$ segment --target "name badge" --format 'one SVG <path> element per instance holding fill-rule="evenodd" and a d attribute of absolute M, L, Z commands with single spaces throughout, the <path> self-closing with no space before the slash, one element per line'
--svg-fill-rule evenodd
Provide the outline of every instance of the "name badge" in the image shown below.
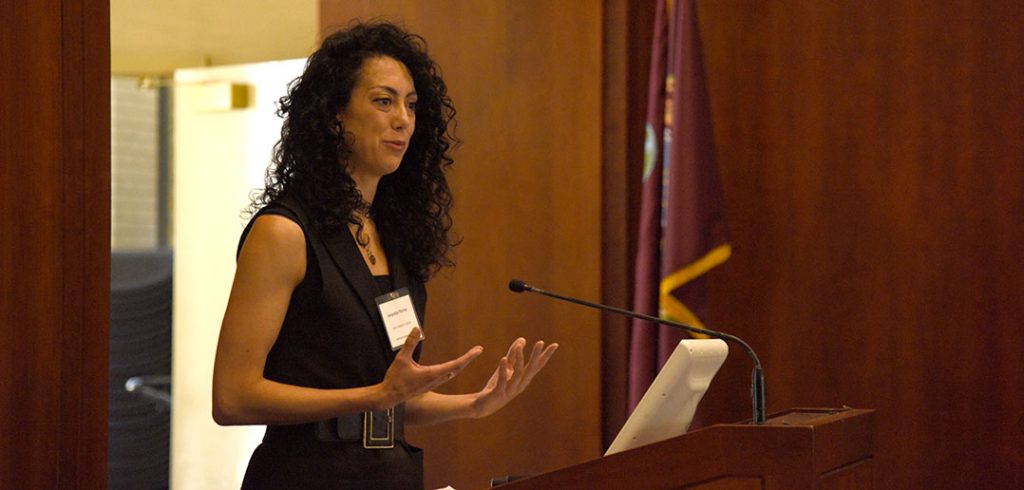
<path fill-rule="evenodd" d="M 378 297 L 375 300 L 379 309 L 393 350 L 400 350 L 413 328 L 420 326 L 409 292 L 405 287 Z M 421 329 L 421 339 L 424 337 Z"/>

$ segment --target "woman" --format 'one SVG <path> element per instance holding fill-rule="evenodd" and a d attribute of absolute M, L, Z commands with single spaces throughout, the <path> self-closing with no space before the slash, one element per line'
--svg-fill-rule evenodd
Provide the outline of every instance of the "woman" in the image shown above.
<path fill-rule="evenodd" d="M 431 391 L 463 370 L 483 349 L 477 345 L 455 360 L 433 365 L 418 365 L 420 329 L 408 327 L 424 317 L 425 281 L 441 267 L 450 265 L 451 194 L 444 173 L 453 160 L 447 152 L 454 141 L 448 130 L 455 112 L 435 63 L 428 56 L 422 39 L 388 23 L 360 24 L 328 37 L 281 101 L 280 112 L 285 120 L 264 191 L 255 197 L 252 209 L 257 212 L 242 235 L 235 278 L 220 334 L 213 379 L 213 417 L 220 425 L 267 424 L 266 436 L 251 458 L 242 488 L 423 488 L 421 451 L 403 441 L 403 424 L 428 424 L 492 414 L 518 395 L 549 360 L 558 345 L 535 342 L 527 359 L 525 339 L 516 339 L 483 389 L 471 394 L 445 395 Z M 409 325 L 397 323 L 379 308 L 405 300 L 417 314 Z"/>

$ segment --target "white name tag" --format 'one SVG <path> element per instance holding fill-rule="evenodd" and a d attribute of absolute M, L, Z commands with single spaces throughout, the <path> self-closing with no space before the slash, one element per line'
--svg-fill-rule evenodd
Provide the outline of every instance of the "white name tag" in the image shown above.
<path fill-rule="evenodd" d="M 381 314 L 393 350 L 400 350 L 413 328 L 420 327 L 411 298 L 406 288 L 402 288 L 378 297 L 375 299 Z M 421 329 L 421 339 L 423 338 Z"/>

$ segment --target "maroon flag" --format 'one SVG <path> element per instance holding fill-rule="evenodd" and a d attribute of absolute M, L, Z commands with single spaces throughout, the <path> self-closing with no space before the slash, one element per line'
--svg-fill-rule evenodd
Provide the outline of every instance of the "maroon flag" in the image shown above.
<path fill-rule="evenodd" d="M 728 259 L 731 252 L 728 242 L 723 200 L 714 151 L 710 102 L 707 90 L 694 0 L 677 0 L 672 8 L 663 0 L 659 0 L 656 11 L 647 117 L 642 199 L 639 232 L 634 309 L 640 312 L 700 327 L 706 314 L 706 272 Z M 632 325 L 630 351 L 629 408 L 634 408 L 657 373 L 684 334 L 680 331 L 636 319 Z"/>

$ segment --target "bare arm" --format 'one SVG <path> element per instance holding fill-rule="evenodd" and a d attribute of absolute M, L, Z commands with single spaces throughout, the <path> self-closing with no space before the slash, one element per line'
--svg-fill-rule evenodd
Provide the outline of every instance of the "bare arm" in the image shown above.
<path fill-rule="evenodd" d="M 213 417 L 219 425 L 302 423 L 326 419 L 340 415 L 390 407 L 427 392 L 454 376 L 482 351 L 478 346 L 457 359 L 436 365 L 423 366 L 413 362 L 412 353 L 420 337 L 418 331 L 412 333 L 382 382 L 371 386 L 347 389 L 315 389 L 274 382 L 263 377 L 266 357 L 277 338 L 294 289 L 303 279 L 306 267 L 305 238 L 299 226 L 287 218 L 269 215 L 257 219 L 242 248 L 218 343 L 213 376 Z"/>

